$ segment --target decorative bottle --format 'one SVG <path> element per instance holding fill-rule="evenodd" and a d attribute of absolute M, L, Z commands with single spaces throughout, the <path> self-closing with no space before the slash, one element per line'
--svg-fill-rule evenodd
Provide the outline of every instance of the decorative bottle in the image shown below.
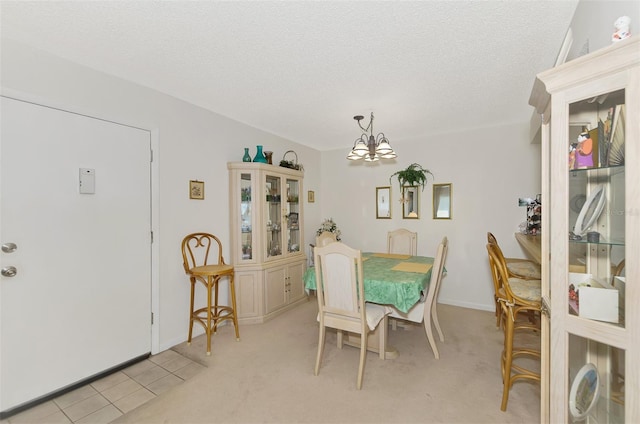
<path fill-rule="evenodd" d="M 267 159 L 265 157 L 263 153 L 263 146 L 261 145 L 257 145 L 257 152 L 254 158 L 253 157 L 253 162 L 267 163 Z"/>
<path fill-rule="evenodd" d="M 242 159 L 243 162 L 250 162 L 252 161 L 251 157 L 249 153 L 249 148 L 244 147 L 244 155 Z"/>

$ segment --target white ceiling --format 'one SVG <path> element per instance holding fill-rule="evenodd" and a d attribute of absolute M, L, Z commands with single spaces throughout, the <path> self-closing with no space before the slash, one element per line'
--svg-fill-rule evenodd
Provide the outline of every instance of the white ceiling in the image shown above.
<path fill-rule="evenodd" d="M 578 0 L 532 1 L 259 1 L 52 1 L 33 2 L 1 0 L 2 36 L 29 44 L 81 64 L 130 80 L 176 97 L 247 124 L 321 150 L 344 148 L 346 152 L 360 133 L 352 116 L 375 114 L 375 132 L 383 131 L 393 144 L 413 137 L 530 120 L 533 110 L 527 103 L 535 74 L 553 66 Z"/>

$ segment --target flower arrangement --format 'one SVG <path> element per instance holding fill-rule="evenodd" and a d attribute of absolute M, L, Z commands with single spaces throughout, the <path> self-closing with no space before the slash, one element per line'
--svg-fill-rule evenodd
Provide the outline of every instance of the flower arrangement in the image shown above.
<path fill-rule="evenodd" d="M 341 240 L 341 232 L 338 228 L 336 223 L 333 221 L 333 217 L 329 219 L 325 219 L 320 227 L 317 231 L 316 233 L 319 237 L 323 232 L 330 232 L 335 234 L 336 236 L 336 240 L 339 241 Z"/>

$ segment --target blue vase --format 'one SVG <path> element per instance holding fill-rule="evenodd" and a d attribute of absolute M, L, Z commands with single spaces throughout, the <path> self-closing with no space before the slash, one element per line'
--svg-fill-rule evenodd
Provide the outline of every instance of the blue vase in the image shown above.
<path fill-rule="evenodd" d="M 267 163 L 267 159 L 265 157 L 263 153 L 263 146 L 261 145 L 257 145 L 257 152 L 254 158 L 253 157 L 253 162 Z"/>
<path fill-rule="evenodd" d="M 250 162 L 252 161 L 251 157 L 249 153 L 249 148 L 244 147 L 244 155 L 242 159 L 243 162 Z"/>

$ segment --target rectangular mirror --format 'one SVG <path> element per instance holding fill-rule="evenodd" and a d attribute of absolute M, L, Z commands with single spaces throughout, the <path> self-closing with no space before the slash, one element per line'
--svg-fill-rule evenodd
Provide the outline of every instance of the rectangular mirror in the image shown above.
<path fill-rule="evenodd" d="M 433 219 L 452 219 L 452 183 L 447 183 L 445 184 L 433 184 Z"/>
<path fill-rule="evenodd" d="M 404 186 L 402 195 L 403 201 L 403 219 L 419 219 L 419 212 L 418 208 L 419 202 L 419 187 L 415 186 Z"/>
<path fill-rule="evenodd" d="M 376 187 L 376 219 L 391 219 L 391 195 L 390 193 L 391 189 L 390 185 L 385 187 Z"/>

